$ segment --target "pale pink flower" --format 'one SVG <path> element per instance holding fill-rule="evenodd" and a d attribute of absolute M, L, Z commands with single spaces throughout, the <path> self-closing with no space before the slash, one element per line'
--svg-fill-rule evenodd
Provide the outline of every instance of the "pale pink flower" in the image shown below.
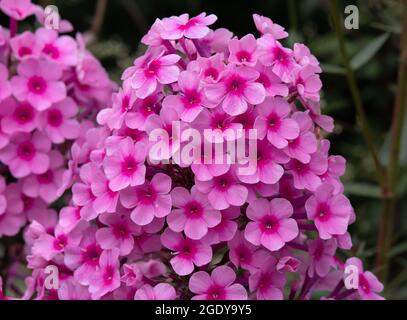
<path fill-rule="evenodd" d="M 38 113 L 36 109 L 27 102 L 17 102 L 12 98 L 4 100 L 0 105 L 5 108 L 6 114 L 2 117 L 1 122 L 1 126 L 3 131 L 8 134 L 12 134 L 18 132 L 30 132 L 37 128 L 38 124 Z"/>
<path fill-rule="evenodd" d="M 224 241 L 230 241 L 235 235 L 238 229 L 238 224 L 235 220 L 240 216 L 240 207 L 229 207 L 229 208 L 221 211 L 221 222 L 214 227 L 209 229 L 207 234 L 202 241 L 208 242 L 211 244 L 215 244 L 220 243 Z"/>
<path fill-rule="evenodd" d="M 64 83 L 60 81 L 62 74 L 60 67 L 56 64 L 48 61 L 28 59 L 28 60 L 23 61 L 17 66 L 18 75 L 13 77 L 11 80 L 13 95 L 20 101 L 29 101 L 37 110 L 41 111 L 49 108 L 52 104 L 63 100 L 66 96 L 66 88 Z"/>
<path fill-rule="evenodd" d="M 224 266 L 219 266 L 212 271 L 211 275 L 203 271 L 196 272 L 191 277 L 189 281 L 189 291 L 198 294 L 191 299 L 195 300 L 247 300 L 247 293 L 244 287 L 240 284 L 234 284 L 236 278 L 236 274 L 230 267 Z"/>
<path fill-rule="evenodd" d="M 208 58 L 202 57 L 198 57 L 196 61 L 193 61 L 188 64 L 187 70 L 191 70 L 191 71 L 199 73 L 202 80 L 208 83 L 215 83 L 219 81 L 221 77 L 223 72 L 226 68 L 226 67 L 223 61 L 223 54 L 216 54 Z"/>
<path fill-rule="evenodd" d="M 286 243 L 291 241 L 297 237 L 299 232 L 297 223 L 294 219 L 290 218 L 293 213 L 293 208 L 291 204 L 288 200 L 281 198 L 275 198 L 269 202 L 265 199 L 259 199 L 249 204 L 249 205 L 246 211 L 248 218 L 254 221 L 247 224 L 245 231 L 245 238 L 254 245 L 262 245 L 271 251 L 275 251 L 281 249 Z"/>
<path fill-rule="evenodd" d="M 337 243 L 335 239 L 332 238 L 326 241 L 319 239 L 309 241 L 308 246 L 311 261 L 308 270 L 308 276 L 313 277 L 315 273 L 322 278 L 326 276 L 329 273 L 330 269 L 336 265 L 335 260 L 335 255 L 337 247 Z"/>
<path fill-rule="evenodd" d="M 260 74 L 257 80 L 264 87 L 266 92 L 266 96 L 272 96 L 270 97 L 281 96 L 283 97 L 288 96 L 289 92 L 288 86 L 282 82 L 280 78 L 272 71 L 272 67 L 268 67 L 258 62 L 255 68 Z"/>
<path fill-rule="evenodd" d="M 318 102 L 320 99 L 320 91 L 322 87 L 322 83 L 320 79 L 319 75 L 316 74 L 316 68 L 310 65 L 308 65 L 302 68 L 297 68 L 293 70 L 294 84 L 298 94 L 303 98 Z"/>

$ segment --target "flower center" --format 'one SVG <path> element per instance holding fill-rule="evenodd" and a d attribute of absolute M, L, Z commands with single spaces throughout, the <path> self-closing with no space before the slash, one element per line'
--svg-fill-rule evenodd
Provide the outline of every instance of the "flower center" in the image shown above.
<path fill-rule="evenodd" d="M 20 144 L 17 149 L 17 156 L 26 161 L 29 161 L 33 159 L 35 155 L 36 151 L 36 150 L 34 146 L 30 141 L 27 141 Z"/>
<path fill-rule="evenodd" d="M 63 116 L 60 110 L 56 109 L 52 109 L 48 111 L 47 120 L 49 125 L 50 125 L 53 127 L 58 127 L 62 124 L 63 120 Z"/>
<path fill-rule="evenodd" d="M 18 55 L 21 57 L 25 57 L 24 56 L 32 54 L 32 52 L 31 48 L 27 47 L 26 47 L 22 46 L 24 47 L 20 47 L 18 51 Z"/>
<path fill-rule="evenodd" d="M 243 63 L 248 62 L 246 61 L 250 61 L 251 55 L 246 51 L 239 51 L 236 55 L 236 56 L 238 60 L 239 61 Z"/>
<path fill-rule="evenodd" d="M 34 116 L 34 109 L 29 104 L 25 103 L 20 105 L 15 109 L 15 110 L 13 115 L 15 120 L 17 122 L 22 125 L 28 123 L 33 120 Z"/>
<path fill-rule="evenodd" d="M 35 94 L 43 94 L 45 91 L 47 87 L 47 84 L 43 77 L 37 76 L 32 76 L 28 81 L 28 87 L 31 92 Z"/>
<path fill-rule="evenodd" d="M 60 55 L 58 48 L 56 47 L 52 44 L 46 44 L 43 49 L 42 52 L 54 59 L 57 59 Z"/>

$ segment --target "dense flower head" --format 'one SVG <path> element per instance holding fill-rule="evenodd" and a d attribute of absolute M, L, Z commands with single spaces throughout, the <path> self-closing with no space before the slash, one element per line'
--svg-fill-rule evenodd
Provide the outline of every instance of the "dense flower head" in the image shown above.
<path fill-rule="evenodd" d="M 28 260 L 28 265 L 41 266 L 59 254 L 66 246 L 70 247 L 77 241 L 57 224 L 58 217 L 54 209 L 69 204 L 69 199 L 63 199 L 62 195 L 69 186 L 67 178 L 69 150 L 74 141 L 85 135 L 85 130 L 94 125 L 97 111 L 106 106 L 94 91 L 95 82 L 88 83 L 88 88 L 82 87 L 82 97 L 86 97 L 86 102 L 72 89 L 80 83 L 80 78 L 93 77 L 105 84 L 99 88 L 105 91 L 108 97 L 116 89 L 99 63 L 96 68 L 84 70 L 78 67 L 81 56 L 87 56 L 96 59 L 85 47 L 80 39 L 62 33 L 70 30 L 68 21 L 61 20 L 61 28 L 49 29 L 44 23 L 44 9 L 28 0 L 1 0 L 0 10 L 10 18 L 10 29 L 0 26 L 0 165 L 1 169 L 0 186 L 0 241 L 5 237 L 13 239 L 24 238 L 28 246 L 32 246 L 36 256 Z M 16 243 L 12 240 L 10 248 L 2 248 L 10 251 L 10 265 L 8 285 L 22 275 L 10 270 L 18 267 L 18 261 L 25 261 L 24 250 L 20 242 Z M 70 280 L 62 285 L 67 291 L 57 294 L 61 297 L 88 297 L 87 292 L 78 287 Z M 24 23 L 19 22 L 34 14 L 40 23 L 29 31 L 23 30 Z M 74 217 L 61 213 L 60 218 L 65 221 L 65 225 L 72 226 Z"/>
<path fill-rule="evenodd" d="M 36 195 L 42 203 L 54 198 L 42 191 L 55 184 L 53 177 L 60 175 L 61 167 L 50 160 L 53 147 L 74 138 L 68 168 L 63 174 L 58 194 L 72 186 L 72 195 L 52 224 L 37 213 L 27 218 L 30 223 L 25 232 L 28 267 L 33 270 L 25 297 L 69 299 L 208 299 L 212 300 L 279 299 L 308 299 L 321 296 L 318 288 L 326 286 L 327 298 L 334 299 L 346 298 L 361 299 L 377 298 L 382 287 L 373 274 L 364 271 L 358 260 L 341 261 L 336 249 L 349 249 L 352 242 L 347 228 L 356 220 L 351 204 L 344 194 L 340 177 L 344 174 L 345 162 L 342 157 L 329 154 L 329 142 L 325 136 L 333 129 L 332 118 L 322 115 L 319 102 L 321 87 L 319 63 L 304 44 L 295 44 L 293 48 L 286 48 L 282 42 L 288 35 L 281 26 L 260 15 L 253 16 L 259 35 L 250 34 L 239 37 L 225 29 L 209 29 L 217 17 L 203 13 L 192 18 L 187 14 L 156 20 L 142 41 L 148 48 L 122 75 L 122 88 L 113 95 L 111 104 L 98 112 L 98 127 L 76 121 L 77 104 L 90 100 L 89 93 L 95 93 L 94 104 L 101 100 L 101 89 L 106 82 L 96 60 L 89 53 L 80 55 L 77 66 L 69 78 L 64 75 L 74 62 L 69 58 L 70 40 L 59 41 L 45 32 L 36 32 L 38 43 L 49 43 L 47 50 L 41 49 L 38 58 L 21 58 L 19 74 L 12 76 L 10 92 L 5 90 L 3 103 L 17 92 L 11 113 L 2 114 L 5 146 L 0 151 L 0 157 L 18 176 L 36 180 L 38 187 L 36 191 L 24 184 L 14 186 L 26 197 Z M 2 229 L 2 216 L 8 214 L 16 226 L 24 223 L 14 219 L 15 211 L 21 213 L 26 202 L 22 199 L 20 207 L 8 208 L 10 194 L 0 186 L 0 235 Z M 62 285 L 55 290 L 44 285 L 45 268 L 50 265 L 57 266 Z M 352 264 L 358 271 L 359 290 L 348 286 L 347 266 Z M 48 74 L 41 64 L 59 65 Z M 7 68 L 0 76 L 0 81 L 9 82 Z M 78 36 L 78 51 L 84 53 L 83 40 Z M 36 163 L 37 154 L 48 158 L 48 162 Z M 58 89 L 65 85 L 66 78 L 73 82 L 66 91 Z M 24 102 L 26 107 L 17 113 L 17 105 Z M 13 124 L 17 121 L 25 122 L 22 127 Z M 61 60 L 54 53 L 59 48 Z M 56 88 L 46 95 L 48 87 Z"/>

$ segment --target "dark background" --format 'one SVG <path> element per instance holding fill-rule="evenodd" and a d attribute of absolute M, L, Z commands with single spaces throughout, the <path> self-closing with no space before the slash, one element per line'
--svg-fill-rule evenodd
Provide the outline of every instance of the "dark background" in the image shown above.
<path fill-rule="evenodd" d="M 216 14 L 219 19 L 213 27 L 226 27 L 239 36 L 251 32 L 257 34 L 251 17 L 253 13 L 269 16 L 273 21 L 285 27 L 291 34 L 285 45 L 290 45 L 294 42 L 304 42 L 323 65 L 323 112 L 335 118 L 336 129 L 330 136 L 333 154 L 341 154 L 348 160 L 347 172 L 344 178 L 346 193 L 351 199 L 357 214 L 357 222 L 350 228 L 355 246 L 348 255 L 359 255 L 365 262 L 367 267 L 375 271 L 374 262 L 382 201 L 379 187 L 375 179 L 374 166 L 358 126 L 355 120 L 355 109 L 345 76 L 339 67 L 341 63 L 337 40 L 330 19 L 328 1 L 320 0 L 174 0 L 108 0 L 105 14 L 97 14 L 97 4 L 102 5 L 104 0 L 49 0 L 45 1 L 33 1 L 43 5 L 52 4 L 57 6 L 62 17 L 71 21 L 77 31 L 93 33 L 96 37 L 89 47 L 102 61 L 112 78 L 117 81 L 125 67 L 129 66 L 140 51 L 139 40 L 156 18 L 187 13 L 194 15 L 203 11 Z M 364 63 L 355 72 L 370 125 L 374 134 L 375 143 L 379 148 L 381 157 L 385 164 L 388 154 L 388 140 L 394 106 L 400 45 L 401 21 L 401 0 L 374 0 L 352 1 L 338 0 L 338 6 L 342 14 L 345 6 L 351 4 L 357 5 L 360 12 L 360 29 L 345 31 L 347 46 L 351 57 L 358 55 Z M 389 253 L 393 259 L 385 294 L 386 298 L 407 299 L 407 169 L 407 130 L 404 130 L 401 156 L 402 169 L 398 187 L 400 200 L 397 204 L 395 239 L 392 249 Z M 372 41 L 387 33 L 386 41 L 372 52 Z M 4 15 L 0 19 L 4 25 Z"/>

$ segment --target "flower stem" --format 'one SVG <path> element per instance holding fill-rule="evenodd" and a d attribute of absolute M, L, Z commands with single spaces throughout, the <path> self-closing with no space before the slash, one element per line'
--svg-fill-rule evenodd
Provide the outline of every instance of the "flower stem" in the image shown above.
<path fill-rule="evenodd" d="M 384 204 L 381 216 L 381 220 L 379 228 L 377 251 L 376 266 L 379 270 L 379 276 L 382 281 L 386 282 L 390 263 L 390 258 L 388 254 L 392 244 L 392 237 L 394 225 L 394 215 L 397 201 L 396 192 L 399 177 L 400 157 L 401 140 L 406 111 L 407 97 L 407 0 L 404 0 L 404 12 L 403 25 L 401 35 L 401 51 L 399 64 L 397 89 L 391 131 L 391 137 L 389 159 L 387 170 L 387 182 L 388 180 L 387 191 L 388 196 L 384 200 Z"/>
<path fill-rule="evenodd" d="M 357 84 L 356 80 L 350 61 L 346 46 L 342 28 L 341 25 L 341 19 L 336 0 L 330 0 L 330 10 L 333 21 L 340 52 L 345 70 L 348 83 L 356 110 L 359 124 L 371 155 L 376 169 L 376 174 L 378 182 L 383 185 L 385 178 L 385 170 L 380 162 L 372 133 L 368 123 L 366 113 L 363 104 L 360 91 Z"/>

